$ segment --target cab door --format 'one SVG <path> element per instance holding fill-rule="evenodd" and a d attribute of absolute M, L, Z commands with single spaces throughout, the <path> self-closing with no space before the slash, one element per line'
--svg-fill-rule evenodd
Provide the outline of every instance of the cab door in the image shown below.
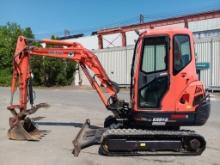
<path fill-rule="evenodd" d="M 161 108 L 161 103 L 165 94 L 167 91 L 169 87 L 168 61 L 169 45 L 169 40 L 168 36 L 155 36 L 151 37 L 147 37 L 143 39 L 142 45 L 142 49 L 140 58 L 141 58 L 139 66 L 138 83 L 138 110 L 160 110 Z"/>

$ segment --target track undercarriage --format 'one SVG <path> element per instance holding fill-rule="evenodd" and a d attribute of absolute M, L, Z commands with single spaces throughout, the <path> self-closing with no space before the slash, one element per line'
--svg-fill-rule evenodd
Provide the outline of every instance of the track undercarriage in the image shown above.
<path fill-rule="evenodd" d="M 206 142 L 202 136 L 197 134 L 193 131 L 187 130 L 153 130 L 131 129 L 109 129 L 105 128 L 91 129 L 89 121 L 87 119 L 84 125 L 73 142 L 74 146 L 73 154 L 77 157 L 80 152 L 80 150 L 89 146 L 97 144 L 100 144 L 99 153 L 103 155 L 114 156 L 127 156 L 150 155 L 200 155 L 205 150 Z"/>

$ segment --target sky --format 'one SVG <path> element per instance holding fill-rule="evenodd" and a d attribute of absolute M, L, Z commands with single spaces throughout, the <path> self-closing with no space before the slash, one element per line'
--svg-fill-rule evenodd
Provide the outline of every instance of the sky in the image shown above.
<path fill-rule="evenodd" d="M 69 30 L 71 34 L 76 34 L 80 33 L 89 34 L 93 31 L 105 28 L 138 23 L 140 14 L 143 14 L 145 18 L 145 22 L 158 19 L 195 13 L 200 12 L 220 9 L 220 0 L 0 0 L 0 25 L 4 25 L 8 22 L 14 22 L 20 25 L 22 28 L 27 27 L 31 27 L 36 38 L 40 39 L 45 38 L 50 38 L 51 35 L 60 36 L 64 36 L 64 30 Z"/>

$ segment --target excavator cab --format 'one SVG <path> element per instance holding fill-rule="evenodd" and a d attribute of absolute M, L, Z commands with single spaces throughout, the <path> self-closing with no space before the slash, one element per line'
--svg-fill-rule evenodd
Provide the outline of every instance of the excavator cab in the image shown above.
<path fill-rule="evenodd" d="M 140 124 L 143 126 L 173 126 L 177 127 L 185 125 L 203 125 L 209 116 L 210 104 L 203 85 L 198 79 L 196 71 L 195 58 L 192 34 L 188 29 L 164 29 L 158 30 L 156 29 L 147 31 L 141 34 L 139 39 L 135 47 L 131 73 L 131 84 L 132 120 L 135 126 Z"/>

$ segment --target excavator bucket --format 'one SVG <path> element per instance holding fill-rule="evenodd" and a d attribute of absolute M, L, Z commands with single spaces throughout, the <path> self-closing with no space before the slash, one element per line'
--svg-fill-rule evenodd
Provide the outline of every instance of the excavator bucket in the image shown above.
<path fill-rule="evenodd" d="M 16 121 L 16 124 L 14 124 L 14 118 L 10 118 L 9 120 L 10 128 L 8 131 L 8 138 L 12 140 L 25 140 L 34 141 L 38 141 L 48 132 L 43 130 L 42 131 L 38 129 L 35 125 L 31 120 L 30 118 L 26 117 L 24 120 Z"/>
<path fill-rule="evenodd" d="M 100 144 L 101 143 L 101 139 L 102 135 L 106 130 L 105 128 L 92 128 L 91 124 L 90 126 L 90 121 L 91 120 L 87 119 L 80 130 L 76 137 L 73 141 L 74 148 L 72 153 L 73 153 L 75 157 L 77 157 L 82 149 L 83 149 L 96 144 Z"/>
<path fill-rule="evenodd" d="M 18 114 L 13 107 L 8 107 L 8 108 L 12 113 L 15 116 L 10 118 L 9 117 L 9 122 L 10 128 L 8 131 L 8 138 L 12 140 L 24 140 L 35 141 L 39 141 L 43 136 L 47 134 L 47 131 L 45 130 L 39 130 L 31 119 L 26 116 L 34 113 L 39 109 L 45 107 L 43 108 L 47 108 L 50 106 L 46 103 L 40 103 L 30 109 L 25 111 Z M 23 117 L 20 116 L 25 116 Z"/>

